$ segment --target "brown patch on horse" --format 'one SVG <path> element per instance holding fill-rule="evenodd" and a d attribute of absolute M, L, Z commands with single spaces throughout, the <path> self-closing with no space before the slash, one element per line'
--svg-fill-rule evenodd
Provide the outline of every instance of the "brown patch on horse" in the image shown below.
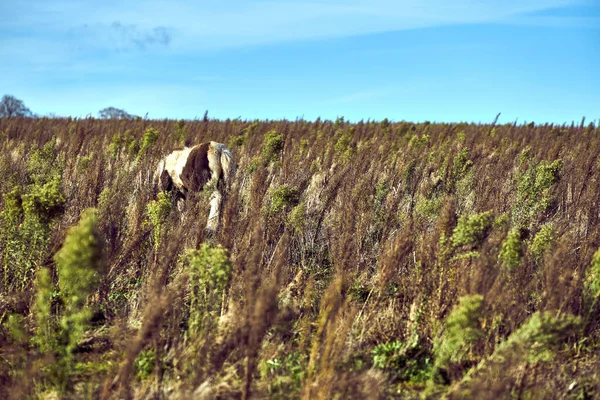
<path fill-rule="evenodd" d="M 208 153 L 210 143 L 202 143 L 202 144 L 195 146 L 190 153 L 180 176 L 180 178 L 186 190 L 199 192 L 210 179 L 211 173 L 209 168 Z"/>
<path fill-rule="evenodd" d="M 160 177 L 160 186 L 163 191 L 167 191 L 168 192 L 172 190 L 174 186 L 173 181 L 167 170 L 163 170 L 163 171 Z"/>

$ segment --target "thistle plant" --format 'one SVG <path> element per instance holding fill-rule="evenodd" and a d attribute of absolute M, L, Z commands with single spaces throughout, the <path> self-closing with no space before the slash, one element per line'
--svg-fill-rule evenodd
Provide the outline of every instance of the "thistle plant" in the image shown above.
<path fill-rule="evenodd" d="M 60 320 L 61 340 L 62 347 L 61 351 L 66 368 L 70 368 L 72 353 L 88 326 L 92 311 L 85 305 L 89 296 L 95 289 L 101 280 L 103 270 L 101 242 L 97 228 L 98 224 L 96 209 L 87 209 L 82 215 L 78 224 L 70 229 L 61 248 L 54 257 L 57 267 L 60 295 L 64 305 L 63 315 Z"/>
<path fill-rule="evenodd" d="M 167 192 L 160 192 L 158 195 L 156 200 L 152 200 L 147 206 L 146 214 L 149 222 L 153 229 L 153 239 L 155 250 L 159 247 L 162 230 L 172 207 L 171 199 Z"/>
<path fill-rule="evenodd" d="M 469 359 L 469 355 L 475 342 L 484 335 L 481 328 L 481 323 L 483 304 L 483 296 L 479 295 L 471 295 L 462 297 L 446 319 L 443 333 L 435 340 L 433 349 L 435 357 L 434 372 L 434 378 L 441 370 L 449 368 L 453 364 L 459 364 Z"/>
<path fill-rule="evenodd" d="M 207 325 L 211 325 L 211 321 L 216 317 L 222 305 L 221 300 L 232 276 L 233 266 L 228 257 L 226 249 L 219 245 L 214 247 L 207 243 L 203 243 L 199 249 L 190 251 L 185 255 L 185 261 L 189 268 L 190 278 L 190 288 L 191 298 L 189 327 L 188 331 L 191 336 L 198 335 Z"/>

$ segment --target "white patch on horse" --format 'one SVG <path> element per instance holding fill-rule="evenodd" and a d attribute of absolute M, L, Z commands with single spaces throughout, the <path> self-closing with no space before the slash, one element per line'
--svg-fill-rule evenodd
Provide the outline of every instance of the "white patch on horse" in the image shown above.
<path fill-rule="evenodd" d="M 202 170 L 192 170 L 194 174 L 206 174 L 206 166 L 210 175 L 210 179 L 206 182 L 198 190 L 210 189 L 213 190 L 210 197 L 210 210 L 207 225 L 207 230 L 212 233 L 218 228 L 220 220 L 220 211 L 224 193 L 220 192 L 229 190 L 235 175 L 236 167 L 232 153 L 223 144 L 212 141 L 206 145 L 206 143 L 174 151 L 159 162 L 154 174 L 154 183 L 158 185 L 163 190 L 167 189 L 161 185 L 162 175 L 166 171 L 174 187 L 170 188 L 179 192 L 183 198 L 186 192 L 195 189 L 192 187 L 186 187 L 182 177 L 183 172 L 189 160 L 191 154 L 194 150 L 209 147 L 206 151 L 206 158 L 208 165 L 204 164 Z M 183 199 L 179 198 L 177 202 L 177 207 L 181 212 L 183 203 Z M 188 165 L 188 171 L 193 166 L 197 168 L 198 163 Z M 190 180 L 187 174 L 184 179 Z M 223 184 L 219 185 L 220 180 Z"/>

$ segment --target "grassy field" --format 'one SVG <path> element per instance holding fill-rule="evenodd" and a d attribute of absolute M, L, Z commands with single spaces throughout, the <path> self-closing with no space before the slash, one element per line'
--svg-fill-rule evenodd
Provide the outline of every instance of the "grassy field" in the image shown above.
<path fill-rule="evenodd" d="M 206 118 L 196 121 L 65 119 L 0 119 L 0 263 L 0 398 L 202 398 L 382 399 L 389 398 L 598 398 L 600 377 L 600 128 L 584 122 L 568 125 L 460 124 L 323 121 L 219 121 Z M 235 182 L 224 203 L 222 227 L 214 238 L 204 238 L 209 198 L 204 192 L 192 197 L 181 214 L 166 194 L 156 194 L 150 176 L 159 159 L 181 144 L 217 140 L 230 147 L 239 166 Z"/>

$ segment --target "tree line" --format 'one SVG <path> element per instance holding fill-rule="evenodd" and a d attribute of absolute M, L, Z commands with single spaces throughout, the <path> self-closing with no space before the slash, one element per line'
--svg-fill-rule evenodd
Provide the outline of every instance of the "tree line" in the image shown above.
<path fill-rule="evenodd" d="M 12 95 L 4 95 L 0 103 L 0 118 L 27 117 L 35 118 L 39 116 L 33 113 L 25 104 L 22 100 L 18 99 Z M 106 107 L 98 112 L 99 118 L 104 119 L 135 119 L 137 116 L 130 114 L 123 110 L 113 107 Z"/>

